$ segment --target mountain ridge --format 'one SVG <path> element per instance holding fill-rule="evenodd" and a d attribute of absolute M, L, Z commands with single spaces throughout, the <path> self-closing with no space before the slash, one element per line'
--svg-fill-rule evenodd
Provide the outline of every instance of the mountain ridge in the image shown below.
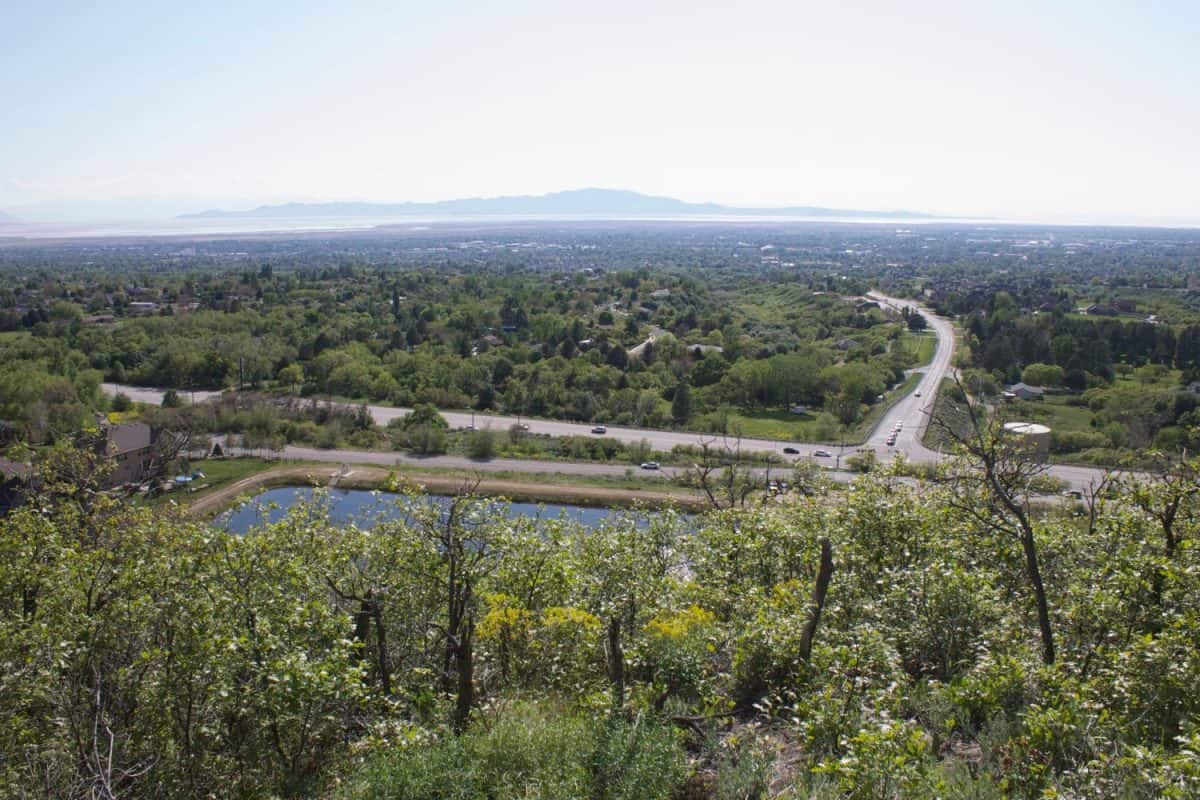
<path fill-rule="evenodd" d="M 606 215 L 631 216 L 672 215 L 783 216 L 837 217 L 930 218 L 931 214 L 903 210 L 877 211 L 801 206 L 747 208 L 710 203 L 692 203 L 668 197 L 654 196 L 626 190 L 586 188 L 544 194 L 465 198 L 433 202 L 372 203 L 368 202 L 287 203 L 259 206 L 253 209 L 235 211 L 215 209 L 180 215 L 180 219 L 243 218 L 268 218 L 437 215 L 456 216 L 512 216 L 535 215 L 601 216 Z"/>

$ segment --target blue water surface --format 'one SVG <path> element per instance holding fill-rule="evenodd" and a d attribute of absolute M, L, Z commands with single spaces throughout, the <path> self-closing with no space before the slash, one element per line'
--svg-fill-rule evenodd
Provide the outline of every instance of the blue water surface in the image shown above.
<path fill-rule="evenodd" d="M 236 534 L 244 534 L 251 529 L 283 519 L 291 508 L 300 503 L 311 502 L 318 497 L 318 491 L 310 487 L 282 487 L 262 492 L 243 505 L 219 516 L 214 522 L 217 526 Z M 404 510 L 395 502 L 401 495 L 363 490 L 321 490 L 320 499 L 328 509 L 330 520 L 337 525 L 353 524 L 361 528 L 371 527 L 377 521 L 404 518 Z M 531 517 L 545 519 L 565 519 L 593 529 L 609 518 L 622 515 L 645 520 L 645 515 L 623 509 L 599 508 L 560 504 L 504 503 L 496 502 L 495 508 L 509 517 Z M 428 494 L 425 501 L 447 506 L 453 498 Z"/>

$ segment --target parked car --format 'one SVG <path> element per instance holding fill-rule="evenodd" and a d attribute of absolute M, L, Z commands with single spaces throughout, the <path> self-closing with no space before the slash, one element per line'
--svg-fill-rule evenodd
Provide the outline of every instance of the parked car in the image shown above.
<path fill-rule="evenodd" d="M 640 465 L 640 469 L 652 471 L 659 470 L 660 466 L 658 462 L 652 461 L 648 461 L 644 462 Z"/>
<path fill-rule="evenodd" d="M 606 434 L 607 430 L 606 426 L 602 425 L 597 425 L 592 428 L 591 431 L 592 434 Z"/>
<path fill-rule="evenodd" d="M 814 457 L 831 457 L 832 454 L 828 451 L 823 449 L 819 449 L 814 452 Z"/>
<path fill-rule="evenodd" d="M 783 448 L 783 453 L 789 455 L 798 455 L 799 451 L 797 448 L 788 446 Z"/>

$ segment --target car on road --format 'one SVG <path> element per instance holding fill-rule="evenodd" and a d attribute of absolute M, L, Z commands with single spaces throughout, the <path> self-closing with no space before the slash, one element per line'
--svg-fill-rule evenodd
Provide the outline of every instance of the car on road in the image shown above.
<path fill-rule="evenodd" d="M 916 391 L 915 393 L 915 397 L 920 398 L 922 395 L 921 391 Z"/>
<path fill-rule="evenodd" d="M 606 426 L 602 425 L 597 425 L 592 428 L 591 431 L 592 434 L 606 434 L 607 430 Z"/>
<path fill-rule="evenodd" d="M 656 471 L 660 469 L 659 463 L 654 461 L 646 461 L 648 462 L 643 462 L 640 466 L 641 469 L 651 471 Z"/>
<path fill-rule="evenodd" d="M 525 431 L 529 431 L 529 425 L 525 423 L 517 423 L 513 425 L 514 430 Z"/>
<path fill-rule="evenodd" d="M 799 455 L 799 450 L 794 447 L 788 446 L 783 448 L 782 453 L 789 455 Z"/>
<path fill-rule="evenodd" d="M 814 457 L 831 457 L 832 454 L 827 450 L 819 449 L 814 452 Z"/>

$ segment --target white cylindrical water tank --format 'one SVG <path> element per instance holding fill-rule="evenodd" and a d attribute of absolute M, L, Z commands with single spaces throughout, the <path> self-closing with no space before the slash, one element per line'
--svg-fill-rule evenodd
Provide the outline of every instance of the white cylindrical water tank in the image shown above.
<path fill-rule="evenodd" d="M 1039 423 L 1014 421 L 1003 424 L 1003 431 L 1006 438 L 1011 440 L 1026 454 L 1039 460 L 1047 460 L 1050 451 L 1051 429 Z"/>

